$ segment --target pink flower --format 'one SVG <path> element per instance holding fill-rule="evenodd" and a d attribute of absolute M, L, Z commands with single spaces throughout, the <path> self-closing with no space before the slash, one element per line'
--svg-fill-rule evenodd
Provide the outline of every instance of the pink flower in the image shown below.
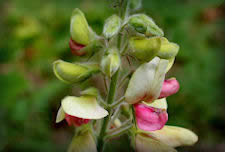
<path fill-rule="evenodd" d="M 66 114 L 65 113 L 65 118 L 69 126 L 73 125 L 78 127 L 84 124 L 87 124 L 90 120 L 91 119 L 86 119 L 80 118 Z"/>
<path fill-rule="evenodd" d="M 79 56 L 81 56 L 85 54 L 85 52 L 80 52 L 81 49 L 85 47 L 85 45 L 80 44 L 76 43 L 73 39 L 72 41 L 72 37 L 69 42 L 69 44 L 72 54 Z"/>
<path fill-rule="evenodd" d="M 179 88 L 180 88 L 179 83 L 175 78 L 170 78 L 172 79 L 165 80 L 162 87 L 159 98 L 164 98 L 174 94 L 178 92 Z"/>
<path fill-rule="evenodd" d="M 136 117 L 137 124 L 140 129 L 147 131 L 151 131 L 160 130 L 166 123 L 168 119 L 168 115 L 165 109 L 159 109 L 151 107 L 148 106 L 144 104 L 139 103 L 134 105 Z"/>

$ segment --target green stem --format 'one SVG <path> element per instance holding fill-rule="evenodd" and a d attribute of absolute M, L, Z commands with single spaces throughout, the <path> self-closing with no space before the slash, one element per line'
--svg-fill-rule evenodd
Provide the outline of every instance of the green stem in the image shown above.
<path fill-rule="evenodd" d="M 127 123 L 122 126 L 118 129 L 117 129 L 114 131 L 113 131 L 106 136 L 105 139 L 106 140 L 110 139 L 111 138 L 117 137 L 124 134 L 125 133 L 130 130 L 130 127 L 131 129 L 133 125 L 132 122 L 131 124 L 129 120 Z"/>
<path fill-rule="evenodd" d="M 109 113 L 109 115 L 108 116 L 104 118 L 102 126 L 98 139 L 98 143 L 97 148 L 98 148 L 98 152 L 102 152 L 105 144 L 104 140 L 104 136 L 105 137 L 108 126 L 109 123 L 113 112 L 113 110 L 114 109 L 111 108 L 107 109 Z M 112 104 L 113 103 L 116 92 L 117 81 L 119 73 L 119 69 L 112 77 L 111 79 L 109 91 L 107 101 L 108 104 Z"/>

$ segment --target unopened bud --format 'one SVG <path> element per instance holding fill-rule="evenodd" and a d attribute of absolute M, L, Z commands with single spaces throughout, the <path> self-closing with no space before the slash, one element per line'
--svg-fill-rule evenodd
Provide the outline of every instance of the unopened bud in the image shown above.
<path fill-rule="evenodd" d="M 70 31 L 72 39 L 77 43 L 83 45 L 87 45 L 93 40 L 95 35 L 94 35 L 93 31 L 89 27 L 84 14 L 77 8 L 73 11 L 73 13 L 71 19 L 70 27 Z"/>
<path fill-rule="evenodd" d="M 129 42 L 131 48 L 131 52 L 130 53 L 137 58 L 142 61 L 146 61 L 147 62 L 153 59 L 157 54 L 160 48 L 161 44 L 160 37 L 145 38 L 141 37 L 132 37 Z"/>
<path fill-rule="evenodd" d="M 67 152 L 97 152 L 97 149 L 95 141 L 91 131 L 87 129 L 87 131 L 85 128 L 83 129 L 77 133 L 76 132 L 76 136 L 73 137 L 71 144 L 70 144 Z"/>
<path fill-rule="evenodd" d="M 161 40 L 161 46 L 159 52 L 158 51 L 157 56 L 159 56 L 161 58 L 166 59 L 170 59 L 176 56 L 179 50 L 179 45 L 176 44 L 168 41 L 166 38 L 162 37 Z"/>
<path fill-rule="evenodd" d="M 132 27 L 138 32 L 142 34 L 146 34 L 144 35 L 149 36 L 155 35 L 156 36 L 163 36 L 164 34 L 162 30 L 162 29 L 159 28 L 153 20 L 153 19 L 144 14 L 138 14 L 131 16 L 128 22 L 131 27 Z"/>
<path fill-rule="evenodd" d="M 85 64 L 71 63 L 60 60 L 53 62 L 53 68 L 54 72 L 58 79 L 59 79 L 67 83 L 74 83 L 82 81 L 88 78 L 93 74 L 99 71 L 99 69 L 97 65 L 93 64 Z"/>
<path fill-rule="evenodd" d="M 102 61 L 101 62 L 101 66 L 103 73 L 104 73 L 108 76 L 110 77 L 117 71 L 120 66 L 121 63 L 120 56 L 117 49 L 115 48 L 110 48 L 103 57 Z"/>
<path fill-rule="evenodd" d="M 120 17 L 117 16 L 117 15 L 113 15 L 107 19 L 105 23 L 103 31 L 103 35 L 107 38 L 111 38 L 112 37 L 118 33 L 121 27 L 121 21 Z"/>

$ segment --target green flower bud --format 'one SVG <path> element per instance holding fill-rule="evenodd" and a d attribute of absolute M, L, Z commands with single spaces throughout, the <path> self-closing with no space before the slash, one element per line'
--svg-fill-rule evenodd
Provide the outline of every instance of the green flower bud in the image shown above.
<path fill-rule="evenodd" d="M 105 23 L 103 31 L 103 35 L 107 38 L 111 38 L 112 37 L 118 33 L 121 27 L 121 21 L 120 17 L 117 16 L 117 15 L 113 15 L 107 19 Z"/>
<path fill-rule="evenodd" d="M 147 62 L 153 59 L 157 54 L 160 48 L 161 44 L 161 42 L 160 37 L 145 38 L 141 37 L 132 37 L 129 41 L 129 43 L 131 48 L 131 52 L 130 53 L 137 58 L 143 61 L 145 61 Z"/>
<path fill-rule="evenodd" d="M 117 49 L 115 48 L 111 48 L 108 50 L 107 51 L 103 57 L 103 58 L 101 62 L 101 66 L 103 73 L 104 73 L 108 76 L 110 77 L 117 71 L 120 66 L 121 62 L 120 56 Z"/>
<path fill-rule="evenodd" d="M 92 132 L 88 130 L 84 131 L 82 130 L 75 136 L 74 136 L 68 150 L 68 152 L 97 152 L 97 149 L 95 141 L 91 133 Z"/>
<path fill-rule="evenodd" d="M 74 83 L 82 81 L 88 78 L 93 74 L 99 71 L 99 69 L 97 65 L 95 64 L 89 64 L 71 63 L 60 60 L 53 62 L 53 69 L 55 74 L 57 78 L 67 83 Z"/>
<path fill-rule="evenodd" d="M 144 14 L 138 14 L 131 16 L 129 19 L 128 24 L 132 27 L 138 32 L 146 35 L 147 36 L 155 35 L 156 36 L 163 36 L 164 34 L 162 30 L 162 29 L 159 28 L 153 20 L 153 19 Z"/>
<path fill-rule="evenodd" d="M 86 45 L 87 45 L 93 40 L 95 36 L 93 31 L 92 31 L 88 25 L 88 24 L 84 15 L 77 7 L 73 12 L 72 14 L 70 26 L 70 30 L 71 36 L 74 41 L 79 44 Z"/>
<path fill-rule="evenodd" d="M 170 147 L 167 145 L 159 141 L 152 138 L 147 135 L 142 133 L 138 133 L 136 136 L 135 142 L 135 146 L 136 152 L 177 152 L 174 148 Z"/>
<path fill-rule="evenodd" d="M 166 38 L 162 37 L 161 40 L 161 47 L 158 53 L 157 52 L 157 56 L 159 56 L 159 57 L 164 59 L 168 59 L 172 58 L 176 56 L 179 50 L 179 45 L 176 44 L 168 41 Z"/>

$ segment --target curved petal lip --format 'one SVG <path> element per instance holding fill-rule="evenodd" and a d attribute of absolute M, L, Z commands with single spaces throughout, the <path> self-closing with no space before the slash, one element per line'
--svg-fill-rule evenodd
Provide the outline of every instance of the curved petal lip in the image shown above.
<path fill-rule="evenodd" d="M 80 118 L 89 119 L 99 119 L 103 118 L 108 115 L 108 111 L 105 110 L 105 109 L 98 105 L 97 101 L 96 101 L 95 97 L 76 97 L 68 96 L 62 100 L 62 105 L 64 112 L 72 116 L 75 116 Z"/>
<path fill-rule="evenodd" d="M 137 124 L 140 129 L 142 130 L 149 131 L 153 131 L 162 129 L 164 125 L 165 125 L 168 119 L 168 115 L 166 111 L 164 110 L 151 107 L 149 107 L 143 104 L 136 104 L 134 105 L 135 111 Z"/>
<path fill-rule="evenodd" d="M 69 42 L 69 44 L 72 54 L 79 56 L 81 56 L 85 54 L 85 52 L 78 51 L 85 47 L 85 45 L 79 44 L 72 40 L 72 37 Z"/>

